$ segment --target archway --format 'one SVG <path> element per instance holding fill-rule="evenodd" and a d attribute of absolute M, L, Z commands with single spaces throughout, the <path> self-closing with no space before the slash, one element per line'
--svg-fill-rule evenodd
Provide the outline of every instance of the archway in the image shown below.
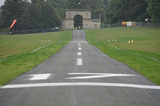
<path fill-rule="evenodd" d="M 80 15 L 76 15 L 74 18 L 74 28 L 78 28 L 79 29 L 83 28 L 83 17 Z"/>

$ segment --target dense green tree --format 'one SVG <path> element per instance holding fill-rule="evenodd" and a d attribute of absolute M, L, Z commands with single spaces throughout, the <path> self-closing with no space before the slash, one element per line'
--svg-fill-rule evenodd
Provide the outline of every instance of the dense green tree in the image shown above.
<path fill-rule="evenodd" d="M 89 9 L 91 9 L 92 13 L 92 18 L 96 19 L 99 18 L 100 14 L 102 18 L 101 17 L 102 21 L 103 22 L 105 18 L 105 10 L 104 9 L 105 7 L 102 1 L 100 0 L 88 0 L 89 2 Z"/>
<path fill-rule="evenodd" d="M 23 19 L 23 21 L 22 30 L 33 29 L 37 29 L 41 28 L 42 24 L 40 21 L 41 21 L 41 16 L 39 7 L 38 9 L 35 4 L 33 4 L 31 5 L 30 6 Z"/>
<path fill-rule="evenodd" d="M 44 3 L 44 0 L 32 0 L 30 1 L 34 4 L 41 3 L 41 4 Z"/>
<path fill-rule="evenodd" d="M 5 4 L 1 7 L 1 21 L 2 19 L 0 26 L 0 28 L 8 28 L 11 24 L 14 19 L 15 19 L 19 22 L 17 23 L 20 23 L 22 15 L 23 15 L 24 11 L 24 4 L 25 4 L 23 0 L 7 0 L 3 3 Z M 19 27 L 13 27 L 15 29 Z"/>
<path fill-rule="evenodd" d="M 118 23 L 122 21 L 144 21 L 146 17 L 148 17 L 147 13 L 146 12 L 147 5 L 145 1 L 146 0 L 139 0 L 141 1 L 137 0 L 111 0 L 108 8 L 106 12 L 106 16 L 107 18 L 106 22 L 109 23 Z"/>
<path fill-rule="evenodd" d="M 38 0 L 32 0 L 30 1 L 34 4 L 38 3 Z"/>
<path fill-rule="evenodd" d="M 66 4 L 67 0 L 47 0 L 48 3 L 53 7 L 55 12 L 60 19 L 64 19 L 65 18 L 65 14 Z"/>
<path fill-rule="evenodd" d="M 50 4 L 46 3 L 45 2 L 42 6 L 41 11 L 42 18 L 41 22 L 43 23 L 43 28 L 47 28 L 60 26 L 61 24 L 61 23 L 54 10 Z"/>
<path fill-rule="evenodd" d="M 45 28 L 50 28 L 58 26 L 62 25 L 61 24 L 60 20 L 57 16 L 52 5 L 47 2 L 46 2 L 43 0 L 32 0 L 32 2 L 30 3 L 23 0 L 6 0 L 4 5 L 1 7 L 0 20 L 1 18 L 0 24 L 0 28 L 9 28 L 9 27 L 14 19 L 15 19 L 19 22 L 12 28 L 13 31 L 22 30 L 34 29 Z"/>
<path fill-rule="evenodd" d="M 23 30 L 26 29 L 35 29 L 48 28 L 52 28 L 58 26 L 60 26 L 60 21 L 51 5 L 49 3 L 45 2 L 41 4 L 42 3 L 39 2 L 31 4 L 26 14 L 25 15 L 23 22 L 24 26 L 23 24 Z"/>
<path fill-rule="evenodd" d="M 151 17 L 151 22 L 154 23 L 160 22 L 160 0 L 146 0 L 148 4 L 147 12 L 148 12 Z"/>
<path fill-rule="evenodd" d="M 105 9 L 107 9 L 109 5 L 110 1 L 111 0 L 102 0 L 103 4 L 105 5 Z"/>
<path fill-rule="evenodd" d="M 141 21 L 141 22 L 145 20 L 145 18 L 149 17 L 148 16 L 146 10 L 147 6 L 147 2 L 146 4 L 145 0 L 130 0 L 129 3 L 128 7 L 128 11 L 126 11 L 126 16 L 124 17 L 127 17 L 127 20 L 136 21 Z"/>
<path fill-rule="evenodd" d="M 127 20 L 125 16 L 126 14 L 127 9 L 128 11 L 128 0 L 111 0 L 110 3 L 109 7 L 106 14 L 107 16 L 107 22 L 110 23 L 115 23 Z"/>
<path fill-rule="evenodd" d="M 70 9 L 86 9 L 87 7 L 87 2 L 86 4 L 85 0 L 68 0 L 67 3 L 67 8 Z"/>

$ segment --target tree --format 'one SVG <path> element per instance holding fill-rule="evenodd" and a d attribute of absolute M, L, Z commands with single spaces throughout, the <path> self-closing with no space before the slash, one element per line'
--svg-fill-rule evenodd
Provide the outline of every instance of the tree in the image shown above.
<path fill-rule="evenodd" d="M 35 29 L 50 28 L 57 27 L 58 25 L 58 28 L 61 24 L 60 20 L 59 19 L 54 11 L 54 10 L 51 5 L 47 2 L 42 3 L 40 2 L 35 2 L 37 3 L 32 3 L 29 8 L 27 12 L 24 17 L 23 22 L 23 30 L 31 29 Z"/>
<path fill-rule="evenodd" d="M 105 6 L 105 10 L 108 8 L 110 1 L 111 0 L 102 0 L 102 1 Z"/>
<path fill-rule="evenodd" d="M 146 17 L 148 17 L 147 13 L 146 12 L 147 5 L 145 1 L 146 0 L 139 0 L 141 1 L 137 0 L 111 0 L 108 8 L 106 14 L 107 19 L 106 22 L 109 23 L 119 23 L 123 21 L 144 21 Z"/>
<path fill-rule="evenodd" d="M 70 9 L 82 9 L 84 7 L 82 2 L 79 0 L 68 0 L 67 3 L 67 8 Z M 86 8 L 86 7 L 85 6 L 85 8 Z"/>
<path fill-rule="evenodd" d="M 47 4 L 48 3 L 51 5 L 58 17 L 58 18 L 63 19 L 65 18 L 65 12 L 67 0 L 47 0 Z"/>
<path fill-rule="evenodd" d="M 42 24 L 41 22 L 41 18 L 40 9 L 34 4 L 32 4 L 30 5 L 28 10 L 24 16 L 22 28 L 22 30 L 34 29 L 38 29 L 41 28 Z"/>
<path fill-rule="evenodd" d="M 119 23 L 119 22 L 127 20 L 125 16 L 126 14 L 127 9 L 128 11 L 128 0 L 111 0 L 110 3 L 109 7 L 106 14 L 107 16 L 107 23 Z"/>
<path fill-rule="evenodd" d="M 24 7 L 24 3 L 26 3 L 22 0 L 7 0 L 3 3 L 5 4 L 1 7 L 1 21 L 2 19 L 0 26 L 0 28 L 5 28 L 9 27 L 14 19 L 17 19 L 19 24 L 21 20 L 21 18 L 24 12 L 24 8 L 22 7 Z M 14 27 L 12 28 L 17 30 L 18 27 Z"/>
<path fill-rule="evenodd" d="M 60 26 L 61 24 L 61 23 L 54 10 L 50 4 L 46 3 L 45 2 L 42 6 L 41 11 L 42 18 L 41 22 L 43 23 L 43 28 L 47 28 Z"/>
<path fill-rule="evenodd" d="M 146 17 L 147 19 L 148 15 L 146 11 L 147 5 L 148 4 L 144 1 L 146 0 L 130 0 L 129 3 L 128 7 L 128 11 L 126 11 L 126 14 L 127 20 L 136 21 L 141 21 L 141 22 L 145 20 Z"/>
<path fill-rule="evenodd" d="M 32 0 L 30 1 L 34 4 L 41 3 L 41 4 L 44 3 L 44 0 Z"/>
<path fill-rule="evenodd" d="M 148 5 L 147 11 L 151 18 L 151 22 L 154 23 L 160 22 L 160 0 L 147 0 L 145 1 L 149 4 Z"/>

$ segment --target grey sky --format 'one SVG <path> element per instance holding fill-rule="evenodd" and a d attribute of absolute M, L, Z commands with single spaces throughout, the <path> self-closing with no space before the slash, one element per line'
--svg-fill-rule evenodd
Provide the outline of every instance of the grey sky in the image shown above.
<path fill-rule="evenodd" d="M 2 6 L 3 5 L 5 0 L 0 0 L 0 6 Z"/>

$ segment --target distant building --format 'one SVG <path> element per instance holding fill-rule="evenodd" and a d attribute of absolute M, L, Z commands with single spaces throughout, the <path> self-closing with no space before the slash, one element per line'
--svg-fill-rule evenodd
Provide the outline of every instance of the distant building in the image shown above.
<path fill-rule="evenodd" d="M 91 10 L 79 9 L 67 9 L 66 12 L 66 19 L 62 20 L 62 25 L 63 29 L 76 29 L 74 28 L 78 29 L 80 28 L 83 29 L 96 29 L 100 28 L 101 24 L 101 19 L 91 19 Z"/>

